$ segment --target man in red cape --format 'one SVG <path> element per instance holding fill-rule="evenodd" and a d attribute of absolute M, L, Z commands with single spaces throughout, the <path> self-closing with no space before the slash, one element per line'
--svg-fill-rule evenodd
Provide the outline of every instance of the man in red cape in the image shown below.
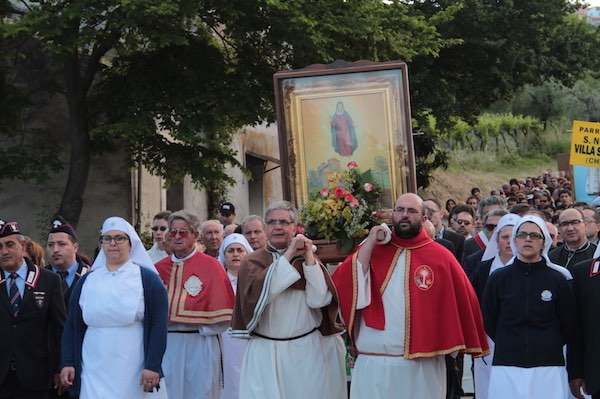
<path fill-rule="evenodd" d="M 220 334 L 226 331 L 229 326 L 233 312 L 234 296 L 226 271 L 214 257 L 196 251 L 195 244 L 199 236 L 200 223 L 198 216 L 190 212 L 182 210 L 171 214 L 168 219 L 168 234 L 173 251 L 172 255 L 161 260 L 155 265 L 161 279 L 167 288 L 169 304 L 167 345 L 162 365 L 169 397 L 178 399 L 215 398 L 221 396 L 222 362 Z"/>
<path fill-rule="evenodd" d="M 338 292 L 342 316 L 358 353 L 352 379 L 351 398 L 368 398 L 412 397 L 444 399 L 446 389 L 446 377 L 444 355 L 461 352 L 481 356 L 488 353 L 488 346 L 476 296 L 464 272 L 452 253 L 428 237 L 421 225 L 425 219 L 423 201 L 417 195 L 409 193 L 398 197 L 394 211 L 394 233 L 382 225 L 374 227 L 360 249 L 342 263 L 333 276 Z"/>

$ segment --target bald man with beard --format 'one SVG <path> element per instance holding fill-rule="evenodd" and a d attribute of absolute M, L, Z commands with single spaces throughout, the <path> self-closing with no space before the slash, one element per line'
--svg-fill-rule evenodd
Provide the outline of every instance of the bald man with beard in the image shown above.
<path fill-rule="evenodd" d="M 459 263 L 451 253 L 431 239 L 422 227 L 426 219 L 423 201 L 416 194 L 408 193 L 400 196 L 396 202 L 393 214 L 393 232 L 381 225 L 374 227 L 358 251 L 343 262 L 333 276 L 339 295 L 341 312 L 350 336 L 358 351 L 351 386 L 351 398 L 385 399 L 395 397 L 445 398 L 446 392 L 446 368 L 444 356 L 458 351 L 480 356 L 488 353 L 488 345 L 476 296 Z"/>

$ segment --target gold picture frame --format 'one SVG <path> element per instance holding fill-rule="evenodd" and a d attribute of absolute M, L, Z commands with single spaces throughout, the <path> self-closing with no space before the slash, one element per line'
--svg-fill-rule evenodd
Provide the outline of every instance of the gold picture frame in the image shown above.
<path fill-rule="evenodd" d="M 350 162 L 356 162 L 362 173 L 370 173 L 374 182 L 382 188 L 382 208 L 392 208 L 397 197 L 404 192 L 416 192 L 416 178 L 409 99 L 407 65 L 399 61 L 378 63 L 365 61 L 351 63 L 337 61 L 329 65 L 314 65 L 300 70 L 282 71 L 274 75 L 275 96 L 281 160 L 283 197 L 299 207 L 305 203 L 313 192 L 327 186 L 328 173 L 343 171 Z"/>

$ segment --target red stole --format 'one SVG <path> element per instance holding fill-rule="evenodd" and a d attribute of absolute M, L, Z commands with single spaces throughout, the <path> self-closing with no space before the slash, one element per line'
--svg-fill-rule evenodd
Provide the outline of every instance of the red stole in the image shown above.
<path fill-rule="evenodd" d="M 230 321 L 233 312 L 234 296 L 230 282 L 226 272 L 222 265 L 214 258 L 197 251 L 192 257 L 184 261 L 175 263 L 168 257 L 161 260 L 155 265 L 163 282 L 167 286 L 169 302 L 168 319 L 172 323 L 191 324 L 202 324 L 207 325 Z"/>
<path fill-rule="evenodd" d="M 386 317 L 395 317 L 384 312 L 383 297 L 384 289 L 402 289 L 406 298 L 404 355 L 407 359 L 442 355 L 458 351 L 480 356 L 489 352 L 481 314 L 476 296 L 464 272 L 452 254 L 429 238 L 423 230 L 416 237 L 409 239 L 401 239 L 393 235 L 390 243 L 375 247 L 372 254 L 370 267 L 371 289 L 371 304 L 361 311 L 356 309 L 358 291 L 357 282 L 357 253 L 347 258 L 334 273 L 333 278 L 339 294 L 341 313 L 350 334 L 354 336 L 354 325 L 358 311 L 368 327 L 384 330 Z M 404 287 L 388 287 L 388 283 L 401 252 L 406 250 L 406 262 Z"/>

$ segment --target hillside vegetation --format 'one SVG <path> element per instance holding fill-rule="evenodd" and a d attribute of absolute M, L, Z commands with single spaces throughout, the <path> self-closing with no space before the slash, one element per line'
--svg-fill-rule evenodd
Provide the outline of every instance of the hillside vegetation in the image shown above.
<path fill-rule="evenodd" d="M 439 168 L 433 172 L 430 185 L 425 189 L 418 191 L 422 197 L 434 197 L 443 202 L 448 198 L 452 198 L 457 201 L 465 201 L 473 187 L 479 187 L 483 195 L 488 195 L 491 190 L 498 189 L 512 178 L 524 179 L 528 176 L 538 176 L 549 170 L 554 173 L 558 172 L 556 158 L 556 154 L 562 152 L 568 152 L 570 135 L 566 133 L 558 139 L 552 134 L 543 134 L 542 145 L 535 151 L 530 151 L 527 155 L 521 156 L 510 154 L 496 155 L 495 151 L 472 151 L 468 149 L 449 151 L 449 165 L 446 170 Z"/>

